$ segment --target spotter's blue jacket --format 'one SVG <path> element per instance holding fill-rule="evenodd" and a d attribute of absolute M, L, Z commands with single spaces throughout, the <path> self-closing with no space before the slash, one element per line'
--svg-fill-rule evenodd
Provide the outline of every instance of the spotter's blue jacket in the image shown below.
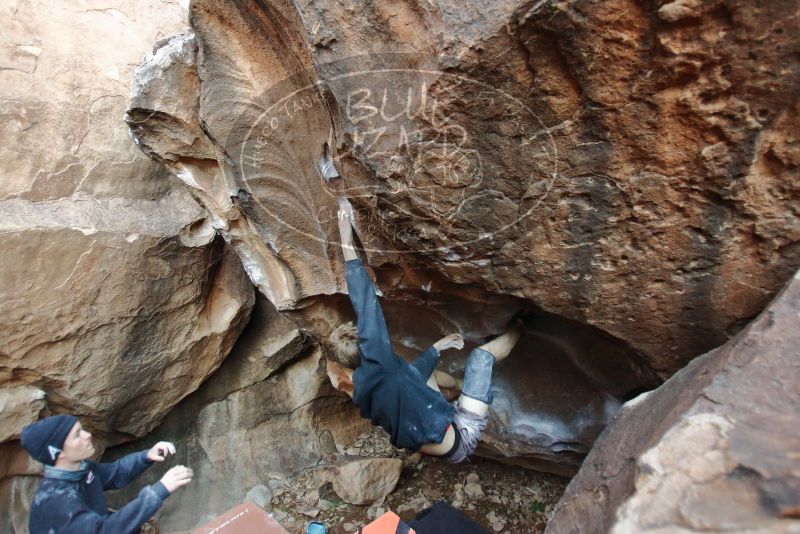
<path fill-rule="evenodd" d="M 107 508 L 104 491 L 125 487 L 153 464 L 146 458 L 147 450 L 128 455 L 112 463 L 83 462 L 79 471 L 68 471 L 45 466 L 45 475 L 34 496 L 30 511 L 29 528 L 31 534 L 135 534 L 146 521 L 155 514 L 170 493 L 160 481 L 142 489 L 138 497 L 117 511 L 112 513 Z"/>

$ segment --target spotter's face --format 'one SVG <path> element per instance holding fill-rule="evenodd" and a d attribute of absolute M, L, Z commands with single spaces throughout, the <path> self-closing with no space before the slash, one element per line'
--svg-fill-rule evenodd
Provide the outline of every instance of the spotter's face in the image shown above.
<path fill-rule="evenodd" d="M 64 459 L 73 462 L 78 462 L 89 458 L 94 454 L 95 450 L 91 434 L 87 431 L 83 429 L 80 422 L 76 422 L 70 431 L 64 443 L 59 459 Z"/>

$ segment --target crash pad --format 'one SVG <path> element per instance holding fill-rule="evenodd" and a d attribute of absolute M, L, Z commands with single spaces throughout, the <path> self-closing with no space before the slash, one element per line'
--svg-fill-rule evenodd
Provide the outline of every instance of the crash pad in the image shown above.
<path fill-rule="evenodd" d="M 415 530 L 411 528 L 394 513 L 390 511 L 385 513 L 369 524 L 359 529 L 353 534 L 416 534 Z"/>
<path fill-rule="evenodd" d="M 286 530 L 282 528 L 278 522 L 259 506 L 249 501 L 243 503 L 218 516 L 209 522 L 192 531 L 192 534 L 289 534 Z"/>

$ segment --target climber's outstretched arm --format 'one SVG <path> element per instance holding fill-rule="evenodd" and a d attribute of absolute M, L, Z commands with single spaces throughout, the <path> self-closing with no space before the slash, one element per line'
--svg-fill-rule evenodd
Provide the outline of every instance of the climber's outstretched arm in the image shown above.
<path fill-rule="evenodd" d="M 345 260 L 345 278 L 350 299 L 355 312 L 359 343 L 362 359 L 381 365 L 387 369 L 394 370 L 400 366 L 400 362 L 392 350 L 389 335 L 372 280 L 357 255 L 353 246 L 351 211 L 348 202 L 339 212 L 339 227 L 343 253 Z"/>
<path fill-rule="evenodd" d="M 348 201 L 340 202 L 340 208 L 337 213 L 341 247 L 345 261 L 349 261 L 358 259 L 353 243 L 352 209 Z"/>

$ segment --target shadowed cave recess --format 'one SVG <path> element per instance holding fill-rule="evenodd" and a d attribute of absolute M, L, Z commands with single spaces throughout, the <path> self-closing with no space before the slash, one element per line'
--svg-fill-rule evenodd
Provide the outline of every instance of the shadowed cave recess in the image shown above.
<path fill-rule="evenodd" d="M 542 311 L 531 302 L 519 298 L 493 294 L 476 287 L 445 281 L 438 273 L 423 270 L 404 275 L 398 268 L 375 269 L 381 303 L 396 353 L 410 360 L 445 334 L 461 333 L 466 341 L 463 350 L 445 350 L 437 368 L 460 379 L 469 350 L 507 329 L 514 317 L 522 317 L 526 331 L 507 359 L 496 366 L 493 375 L 494 400 L 489 424 L 476 454 L 529 468 L 571 477 L 599 434 L 627 399 L 657 386 L 660 380 L 641 355 L 622 341 L 597 328 Z M 317 297 L 300 309 L 280 314 L 259 294 L 248 325 L 230 355 L 201 388 L 179 404 L 145 440 L 160 439 L 178 440 L 205 432 L 192 429 L 214 403 L 227 403 L 226 411 L 236 409 L 233 418 L 223 423 L 209 421 L 210 439 L 230 443 L 223 434 L 239 427 L 267 423 L 276 416 L 287 416 L 287 409 L 278 409 L 273 413 L 263 407 L 286 393 L 283 382 L 296 380 L 293 386 L 304 389 L 305 404 L 291 408 L 307 410 L 310 416 L 302 435 L 313 438 L 287 452 L 283 448 L 292 441 L 291 435 L 273 434 L 267 444 L 252 443 L 255 462 L 276 471 L 300 469 L 320 455 L 337 451 L 332 441 L 346 441 L 354 428 L 363 430 L 367 425 L 344 394 L 332 390 L 324 370 L 324 353 L 330 349 L 327 338 L 316 340 L 310 332 L 324 323 L 329 331 L 342 321 L 355 320 L 349 300 L 345 295 Z M 263 447 L 276 447 L 267 456 L 279 455 L 276 464 L 272 458 L 257 458 Z M 136 448 L 138 443 L 111 449 L 111 457 Z M 309 367 L 302 378 L 292 378 L 294 365 Z M 257 407 L 236 397 L 246 390 Z M 218 453 L 229 457 L 233 452 L 220 449 Z M 305 423 L 301 420 L 288 423 L 293 426 Z"/>
<path fill-rule="evenodd" d="M 523 299 L 492 294 L 478 288 L 446 282 L 432 273 L 415 273 L 415 282 L 422 283 L 422 288 L 407 287 L 393 270 L 378 270 L 378 279 L 385 295 L 381 300 L 396 352 L 411 359 L 444 334 L 459 332 L 465 337 L 465 347 L 460 351 L 451 349 L 443 353 L 438 369 L 462 378 L 465 360 L 471 349 L 507 328 L 513 316 L 521 316 L 526 324 L 525 333 L 508 358 L 496 366 L 493 375 L 494 402 L 489 426 L 479 448 L 479 454 L 528 467 L 565 475 L 574 474 L 595 439 L 625 401 L 659 383 L 657 376 L 641 355 L 620 340 L 594 327 L 540 310 L 532 303 Z"/>

